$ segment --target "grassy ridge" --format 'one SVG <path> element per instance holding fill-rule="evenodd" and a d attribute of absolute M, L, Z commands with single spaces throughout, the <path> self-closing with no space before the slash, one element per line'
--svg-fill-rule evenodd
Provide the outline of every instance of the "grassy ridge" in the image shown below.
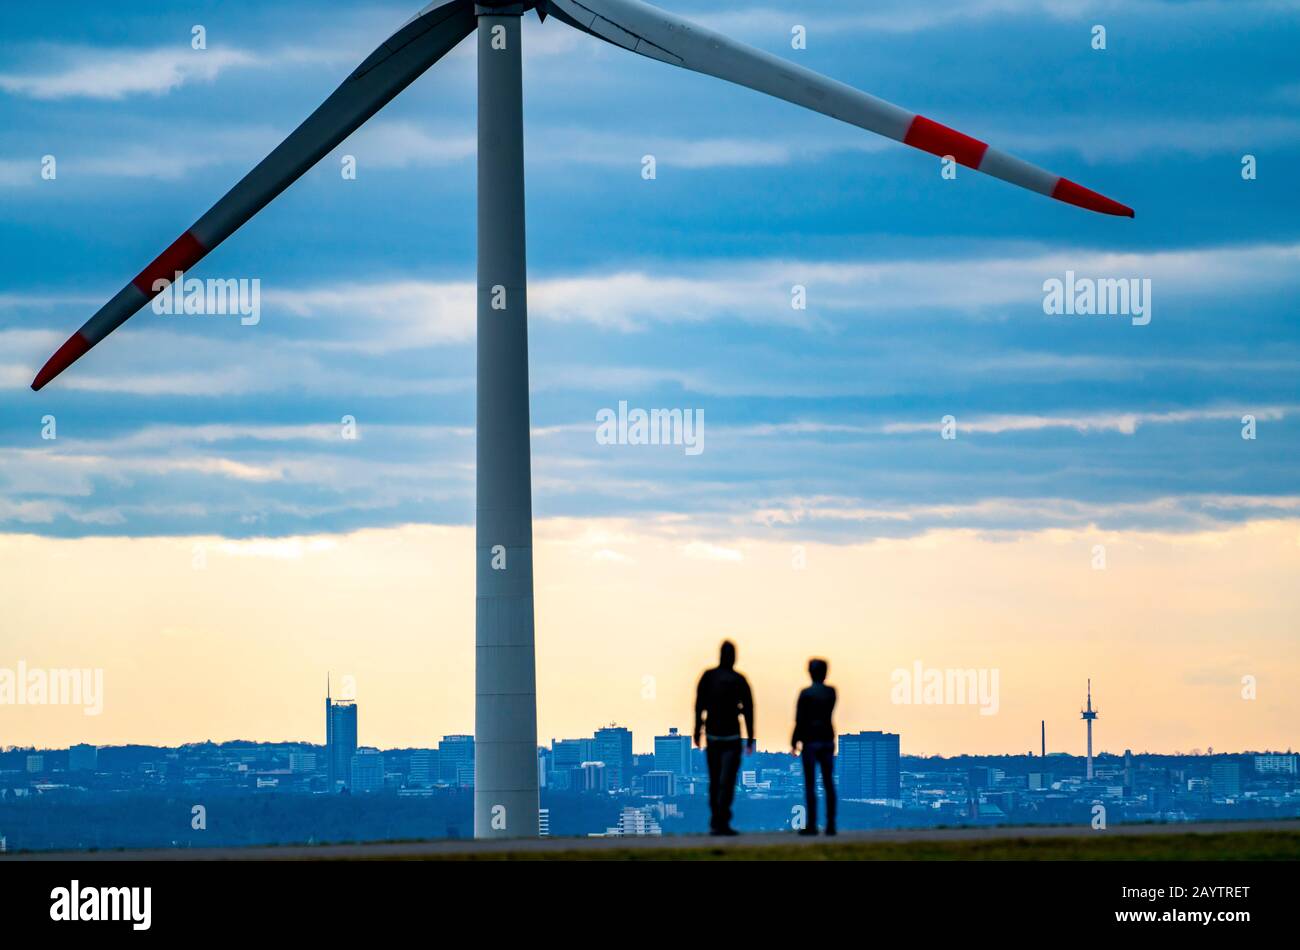
<path fill-rule="evenodd" d="M 1028 838 L 1013 837 L 973 841 L 857 842 L 820 842 L 815 845 L 776 845 L 717 847 L 708 845 L 637 849 L 501 852 L 476 854 L 432 855 L 420 860 L 593 860 L 666 861 L 699 860 L 891 861 L 904 860 L 1046 861 L 1181 860 L 1300 860 L 1300 832 L 1245 831 L 1228 833 L 1108 836 L 1104 831 L 1092 837 Z"/>

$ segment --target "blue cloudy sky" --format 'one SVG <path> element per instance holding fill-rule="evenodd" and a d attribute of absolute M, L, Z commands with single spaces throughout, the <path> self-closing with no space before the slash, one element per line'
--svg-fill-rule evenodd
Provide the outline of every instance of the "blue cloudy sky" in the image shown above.
<path fill-rule="evenodd" d="M 626 53 L 551 21 L 525 20 L 525 56 L 535 501 L 538 517 L 689 517 L 698 531 L 857 540 L 936 527 L 1194 530 L 1296 511 L 1300 256 L 1300 7 L 1288 2 L 972 0 L 964 3 L 665 0 L 665 6 L 979 137 L 1135 207 L 1135 221 L 1090 214 L 967 171 L 943 181 L 936 159 L 761 95 Z M 467 525 L 473 517 L 474 48 L 467 41 L 202 263 L 193 276 L 261 279 L 262 321 L 140 314 L 40 395 L 26 388 L 39 365 L 82 322 L 312 110 L 414 7 L 226 2 L 6 6 L 0 65 L 0 531 L 53 535 L 281 535 L 424 522 Z M 618 404 L 704 410 L 705 452 L 601 446 L 594 438 L 596 412 Z M 1065 274 L 1152 279 L 1152 321 L 1044 315 L 1042 283 Z M 1240 439 L 1242 414 L 1257 416 L 1259 438 Z M 807 26 L 807 50 L 789 48 L 792 25 Z M 339 438 L 342 416 L 356 417 L 361 438 Z M 1257 156 L 1258 180 L 1241 179 L 1242 155 Z M 43 414 L 57 417 L 57 441 L 40 439 Z M 958 439 L 940 439 L 939 419 L 956 416 Z M 341 155 L 357 156 L 357 180 L 341 178 Z M 1090 48 L 1092 25 L 1107 27 L 1107 50 Z M 192 25 L 206 27 L 208 49 L 190 49 Z M 790 307 L 794 284 L 807 286 L 807 310 Z M 41 179 L 42 156 L 56 156 L 57 179 Z M 642 180 L 644 154 L 657 157 L 657 179 Z"/>
<path fill-rule="evenodd" d="M 662 0 L 673 9 L 980 138 L 1136 208 L 1136 220 L 1091 214 L 965 170 L 945 181 L 937 159 L 775 100 L 630 54 L 551 21 L 524 21 L 540 736 L 582 735 L 613 718 L 647 737 L 689 722 L 693 681 L 723 633 L 737 638 L 764 717 L 763 746 L 776 748 L 808 655 L 832 656 L 840 727 L 900 730 L 906 752 L 1008 751 L 1036 743 L 1042 717 L 1055 747 L 1082 752 L 1076 704 L 1090 675 L 1103 712 L 1102 749 L 1281 748 L 1294 744 L 1300 445 L 1300 188 L 1300 3 L 1263 0 L 880 0 Z M 367 743 L 420 744 L 473 727 L 475 48 L 465 43 L 193 270 L 192 277 L 260 279 L 262 320 L 141 313 L 37 395 L 27 387 L 49 354 L 318 105 L 416 5 L 225 2 L 6 4 L 0 38 L 0 519 L 0 644 L 33 666 L 105 668 L 105 714 L 31 707 L 6 712 L 6 741 L 48 743 L 319 736 L 318 699 L 327 670 L 357 677 Z M 888 671 L 914 665 L 1001 670 L 1000 714 L 896 704 Z M 1044 314 L 1043 284 L 1072 270 L 1082 277 L 1150 279 L 1151 322 Z M 597 443 L 596 414 L 618 405 L 703 411 L 704 451 Z M 792 26 L 807 27 L 807 49 L 790 49 Z M 190 49 L 193 25 L 206 27 L 207 50 Z M 791 308 L 792 286 L 807 287 L 807 310 Z M 1243 181 L 1242 156 L 1254 155 L 1259 177 Z M 341 438 L 342 417 L 355 417 L 360 438 Z M 356 180 L 341 177 L 342 155 L 356 156 Z M 1091 48 L 1093 26 L 1107 28 L 1106 50 Z M 42 417 L 56 417 L 57 439 L 42 439 Z"/>

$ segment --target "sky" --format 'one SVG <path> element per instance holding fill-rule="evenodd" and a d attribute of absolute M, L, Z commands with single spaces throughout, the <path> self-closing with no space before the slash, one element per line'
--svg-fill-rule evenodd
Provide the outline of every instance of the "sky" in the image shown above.
<path fill-rule="evenodd" d="M 808 656 L 829 657 L 840 731 L 888 729 L 909 754 L 1025 752 L 1046 718 L 1050 749 L 1082 753 L 1084 680 L 1093 678 L 1100 749 L 1288 749 L 1300 718 L 1300 584 L 1300 331 L 1295 317 L 1300 279 L 1300 4 L 1275 0 L 977 0 L 927 3 L 662 0 L 665 7 L 956 128 L 1136 208 L 1135 220 L 1091 214 L 963 169 L 945 179 L 938 159 L 742 88 L 647 60 L 530 13 L 523 25 L 540 740 L 587 734 L 612 720 L 633 728 L 639 752 L 668 727 L 689 728 L 694 680 L 730 636 L 756 689 L 760 746 L 782 749 Z M 38 395 L 27 387 L 49 353 L 302 120 L 417 6 L 224 3 L 73 4 L 57 18 L 34 6 L 6 8 L 0 75 L 0 668 L 103 669 L 104 709 L 0 705 L 0 745 L 193 741 L 236 738 L 321 740 L 325 673 L 355 680 L 363 744 L 418 746 L 473 727 L 475 45 L 467 40 L 205 260 L 190 276 L 260 281 L 261 318 L 141 313 Z M 1044 283 L 1067 277 L 1150 280 L 1150 320 L 1044 313 Z M 703 414 L 703 448 L 600 443 L 597 416 L 621 404 Z M 997 672 L 997 703 L 901 703 L 893 684 L 914 668 Z"/>

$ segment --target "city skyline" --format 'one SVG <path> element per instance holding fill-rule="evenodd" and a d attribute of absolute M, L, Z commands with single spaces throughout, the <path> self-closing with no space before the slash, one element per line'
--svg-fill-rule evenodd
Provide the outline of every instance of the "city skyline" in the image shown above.
<path fill-rule="evenodd" d="M 345 781 L 330 779 L 326 748 L 312 743 L 202 743 L 175 748 L 78 746 L 66 751 L 0 750 L 0 849 L 43 850 L 60 848 L 191 847 L 402 838 L 464 838 L 472 813 L 476 758 L 472 736 L 444 736 L 435 749 L 356 749 Z M 1084 758 L 1062 755 L 962 756 L 946 759 L 900 755 L 898 735 L 868 731 L 839 737 L 840 751 L 834 761 L 842 829 L 907 828 L 997 825 L 1176 823 L 1292 817 L 1300 806 L 1297 754 L 1224 753 L 1172 756 L 1132 753 L 1097 758 L 1095 778 L 1087 778 Z M 590 738 L 561 740 L 538 754 L 539 820 L 548 832 L 568 836 L 632 836 L 698 833 L 707 817 L 705 755 L 697 749 L 684 757 L 680 733 L 657 737 L 655 754 L 629 754 L 616 734 L 611 745 L 596 734 Z M 749 831 L 799 830 L 804 807 L 800 761 L 786 753 L 759 752 L 745 756 L 739 775 L 738 806 L 741 824 Z M 591 756 L 622 757 L 615 767 Z M 219 817 L 209 824 L 209 805 Z"/>
<path fill-rule="evenodd" d="M 152 846 L 165 839 L 173 848 L 236 841 L 246 844 L 386 837 L 463 837 L 477 797 L 480 753 L 474 735 L 450 734 L 419 748 L 382 748 L 368 743 L 350 677 L 342 677 L 344 698 L 333 697 L 334 676 L 326 676 L 323 742 L 195 742 L 173 747 L 75 745 L 66 750 L 0 748 L 0 851 L 10 835 L 19 848 Z M 1299 759 L 1293 752 L 1197 750 L 1186 756 L 1133 752 L 1078 756 L 1062 752 L 932 757 L 905 754 L 898 732 L 839 728 L 831 765 L 845 829 L 996 824 L 1057 824 L 1082 821 L 1161 822 L 1289 816 L 1300 807 Z M 533 759 L 539 789 L 538 824 L 545 834 L 642 837 L 697 832 L 706 817 L 707 753 L 675 726 L 653 734 L 651 751 L 636 752 L 633 731 L 613 722 L 537 745 Z M 740 761 L 738 813 L 749 830 L 799 830 L 804 827 L 802 762 L 791 752 L 758 748 Z M 179 839 L 174 822 L 188 820 L 174 802 L 188 800 L 198 821 Z M 216 836 L 208 835 L 208 802 L 223 816 Z M 105 807 L 120 817 L 109 831 L 93 816 Z M 278 816 L 274 826 L 248 816 Z"/>
<path fill-rule="evenodd" d="M 346 781 L 348 760 L 360 750 L 435 750 L 437 745 L 386 745 L 382 742 L 362 741 L 359 726 L 360 704 L 354 695 L 332 697 L 331 678 L 327 672 L 324 736 L 319 744 L 326 754 L 325 770 L 331 784 Z M 601 734 L 627 733 L 626 756 L 664 755 L 664 740 L 683 743 L 689 760 L 690 750 L 702 748 L 693 744 L 692 730 L 669 725 L 653 732 L 640 750 L 635 745 L 636 731 L 612 719 L 603 726 L 593 726 L 588 736 L 552 736 L 544 741 L 539 735 L 538 750 L 556 752 L 556 745 L 578 742 L 591 744 L 590 755 L 577 760 L 590 759 L 604 763 Z M 1081 759 L 1085 764 L 1085 778 L 1091 778 L 1092 758 L 1130 754 L 1172 756 L 1214 754 L 1214 747 L 1170 750 L 1134 749 L 1128 746 L 1120 753 L 1090 746 L 1092 715 L 1083 717 L 1084 753 L 1076 753 L 1066 749 L 1053 749 L 1046 739 L 1046 720 L 1039 720 L 1040 758 L 1061 756 Z M 270 739 L 248 736 L 218 739 L 209 737 L 176 743 L 177 747 L 245 742 L 280 745 L 316 745 L 315 740 L 298 738 Z M 978 755 L 994 757 L 1036 756 L 1032 748 L 985 753 L 958 752 L 942 753 L 904 751 L 900 741 L 896 753 L 915 758 L 948 758 Z M 116 741 L 97 745 L 80 742 L 68 744 L 69 750 L 158 745 L 150 742 Z M 1231 755 L 1291 753 L 1291 745 L 1281 748 L 1217 749 L 1218 753 Z M 889 731 L 836 724 L 837 738 L 842 738 Z M 56 751 L 62 748 L 7 742 L 0 749 L 32 748 L 41 751 Z M 439 745 L 450 740 L 469 740 L 472 746 L 474 735 L 470 733 L 442 733 Z M 781 754 L 789 749 L 764 746 L 760 740 L 757 751 L 763 754 Z M 1088 708 L 1091 712 L 1091 685 L 1088 681 Z M 340 741 L 338 756 L 333 750 L 334 741 Z"/>

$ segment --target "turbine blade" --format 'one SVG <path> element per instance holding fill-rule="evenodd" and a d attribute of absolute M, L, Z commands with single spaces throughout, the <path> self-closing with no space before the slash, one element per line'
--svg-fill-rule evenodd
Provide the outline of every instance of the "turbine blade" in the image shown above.
<path fill-rule="evenodd" d="M 545 0 L 552 15 L 585 32 L 642 55 L 754 89 L 939 156 L 952 156 L 958 163 L 1025 188 L 1086 209 L 1112 215 L 1134 217 L 1133 209 L 992 147 L 986 143 L 808 69 L 712 31 L 639 0 Z"/>
<path fill-rule="evenodd" d="M 159 291 L 157 281 L 171 281 L 176 273 L 188 270 L 238 229 L 474 30 L 476 23 L 473 0 L 445 0 L 426 7 L 379 46 L 305 121 L 212 207 L 69 338 L 46 363 L 32 382 L 32 389 L 39 390 L 149 302 Z"/>

